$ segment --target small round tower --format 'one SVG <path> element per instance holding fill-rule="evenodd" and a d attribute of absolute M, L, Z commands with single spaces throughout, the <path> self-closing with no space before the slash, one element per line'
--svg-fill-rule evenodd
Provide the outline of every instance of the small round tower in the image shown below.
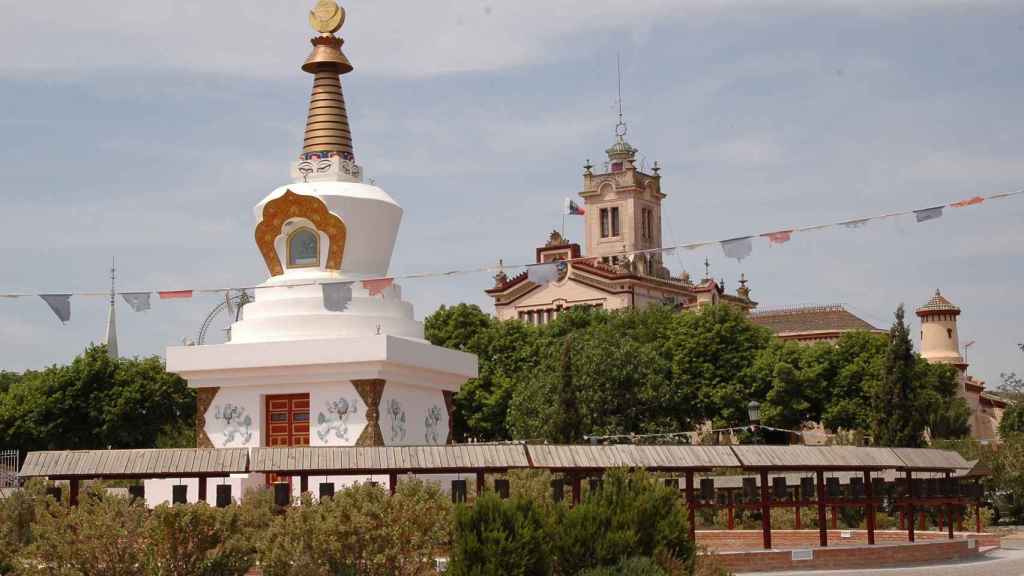
<path fill-rule="evenodd" d="M 958 367 L 962 372 L 967 366 L 960 352 L 957 324 L 957 319 L 961 312 L 960 308 L 954 305 L 936 290 L 935 295 L 924 305 L 915 310 L 921 322 L 921 356 L 930 362 L 952 364 Z"/>

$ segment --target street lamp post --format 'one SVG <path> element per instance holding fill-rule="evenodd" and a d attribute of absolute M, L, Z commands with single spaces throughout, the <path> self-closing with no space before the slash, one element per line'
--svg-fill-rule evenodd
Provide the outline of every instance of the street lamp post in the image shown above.
<path fill-rule="evenodd" d="M 756 400 L 752 400 L 747 407 L 750 424 L 749 428 L 753 436 L 753 444 L 759 444 L 760 438 L 759 431 L 761 419 L 760 405 Z"/>

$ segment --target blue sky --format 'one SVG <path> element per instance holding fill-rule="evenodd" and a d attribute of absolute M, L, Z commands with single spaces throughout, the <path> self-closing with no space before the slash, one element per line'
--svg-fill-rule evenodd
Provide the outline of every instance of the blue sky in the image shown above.
<path fill-rule="evenodd" d="M 1014 2 L 865 2 L 594 0 L 444 1 L 350 0 L 343 36 L 356 71 L 344 78 L 358 158 L 364 169 L 407 210 L 391 270 L 399 273 L 526 261 L 559 221 L 562 200 L 578 192 L 585 159 L 599 160 L 614 136 L 615 54 L 621 52 L 628 137 L 647 161 L 663 165 L 665 238 L 677 242 L 725 238 L 1024 189 L 1024 6 Z M 6 178 L 0 222 L 0 292 L 104 290 L 110 259 L 116 255 L 123 289 L 256 284 L 267 275 L 252 239 L 252 205 L 288 179 L 289 164 L 299 151 L 311 78 L 298 69 L 309 49 L 305 3 L 264 0 L 172 3 L 76 2 L 0 2 L 0 172 Z M 726 262 L 718 247 L 682 253 L 668 264 L 699 276 L 706 255 L 731 292 L 742 271 L 762 307 L 842 302 L 876 325 L 886 327 L 899 302 L 915 308 L 939 289 L 962 308 L 961 341 L 978 340 L 970 352 L 971 372 L 995 385 L 1000 371 L 1023 371 L 1020 287 L 1024 281 L 1024 199 L 953 211 L 934 222 L 886 221 L 863 229 L 799 235 L 781 248 L 756 241 L 752 258 Z M 0 369 L 19 370 L 64 362 L 103 335 L 106 307 L 103 298 L 76 298 L 71 323 L 62 327 L 39 299 L 0 300 Z M 124 355 L 154 355 L 196 333 L 216 297 L 164 303 L 141 315 L 119 306 L 120 345 Z M 483 275 L 405 282 L 404 291 L 422 317 L 443 303 L 473 302 L 492 310 L 483 292 L 493 281 Z M 583 241 L 579 220 L 569 223 L 569 236 Z"/>

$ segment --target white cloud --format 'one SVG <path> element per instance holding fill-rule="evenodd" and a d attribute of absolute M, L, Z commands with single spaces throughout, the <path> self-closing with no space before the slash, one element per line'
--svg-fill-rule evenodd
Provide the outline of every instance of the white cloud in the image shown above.
<path fill-rule="evenodd" d="M 585 44 L 601 32 L 614 30 L 633 43 L 643 42 L 653 27 L 675 19 L 681 26 L 698 25 L 724 11 L 737 18 L 751 18 L 785 9 L 802 12 L 851 11 L 873 15 L 967 4 L 963 1 L 890 0 L 815 2 L 804 0 L 744 1 L 656 0 L 380 0 L 371 2 L 343 0 L 349 18 L 341 34 L 347 41 L 345 49 L 357 68 L 371 74 L 418 76 L 467 71 L 496 70 L 560 58 L 567 43 Z M 0 0 L 0 72 L 27 73 L 56 69 L 88 71 L 124 67 L 165 67 L 260 76 L 279 75 L 298 66 L 308 49 L 303 39 L 311 35 L 305 16 L 307 2 L 271 0 L 181 0 L 174 2 L 126 2 L 111 0 L 36 2 Z M 984 2 L 991 6 L 1006 2 Z"/>

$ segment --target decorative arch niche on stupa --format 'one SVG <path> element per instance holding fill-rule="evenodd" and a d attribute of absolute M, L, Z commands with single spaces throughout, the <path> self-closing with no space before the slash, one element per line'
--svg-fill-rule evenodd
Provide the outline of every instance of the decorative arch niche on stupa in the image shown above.
<path fill-rule="evenodd" d="M 278 238 L 290 233 L 285 228 L 289 221 L 297 219 L 305 220 L 315 228 L 317 232 L 327 236 L 328 246 L 324 268 L 330 270 L 340 270 L 343 262 L 347 233 L 347 227 L 341 218 L 330 212 L 326 204 L 315 196 L 301 195 L 288 190 L 283 195 L 267 203 L 263 208 L 262 219 L 255 229 L 255 239 L 271 275 L 276 276 L 284 274 L 286 260 L 282 259 L 277 247 Z"/>

